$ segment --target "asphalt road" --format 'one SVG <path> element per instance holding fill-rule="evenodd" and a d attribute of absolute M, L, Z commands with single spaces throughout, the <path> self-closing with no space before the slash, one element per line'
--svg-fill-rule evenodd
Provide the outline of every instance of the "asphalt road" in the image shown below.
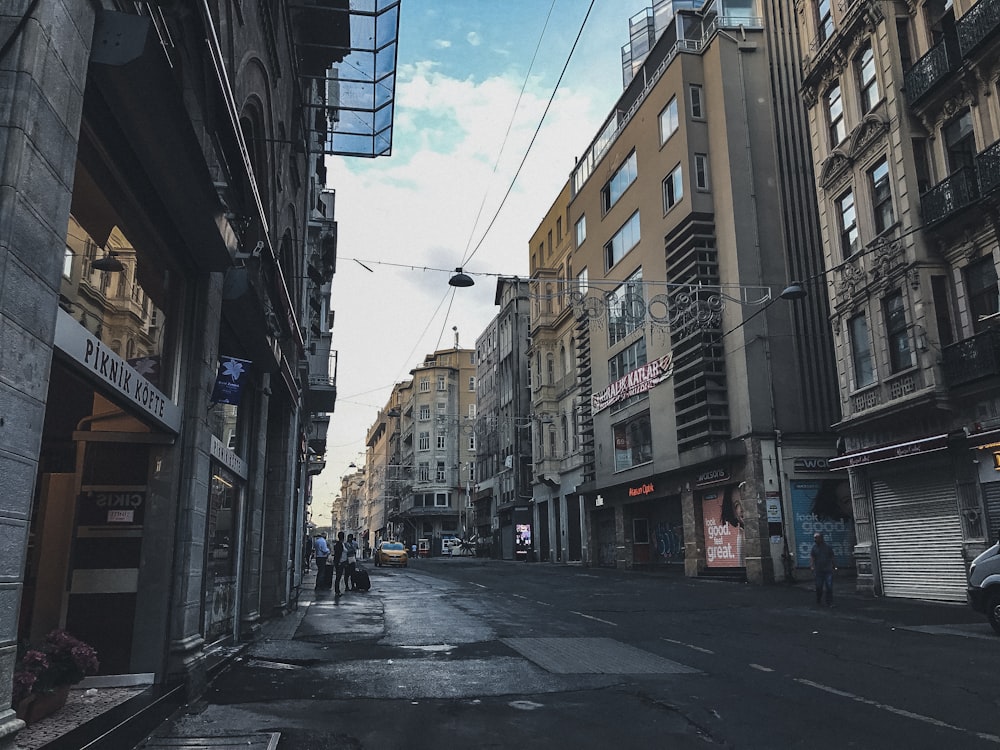
<path fill-rule="evenodd" d="M 233 746 L 304 750 L 363 748 L 450 750 L 454 748 L 811 748 L 1000 748 L 1000 642 L 983 619 L 963 606 L 866 598 L 852 594 L 847 583 L 839 582 L 834 608 L 817 607 L 807 586 L 769 587 L 613 570 L 467 559 L 419 560 L 406 569 L 369 568 L 374 586 L 369 593 L 305 593 L 296 612 L 266 628 L 266 638 L 247 646 L 199 702 L 162 727 L 147 748 Z"/>

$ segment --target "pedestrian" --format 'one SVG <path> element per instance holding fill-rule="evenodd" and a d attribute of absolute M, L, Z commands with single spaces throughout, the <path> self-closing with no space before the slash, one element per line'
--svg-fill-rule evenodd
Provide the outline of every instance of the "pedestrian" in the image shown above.
<path fill-rule="evenodd" d="M 314 544 L 315 558 L 317 567 L 316 590 L 327 590 L 331 588 L 331 571 L 328 565 L 328 559 L 330 554 L 330 550 L 327 541 L 327 536 L 325 532 L 321 532 L 315 536 Z"/>
<path fill-rule="evenodd" d="M 814 537 L 814 543 L 810 552 L 810 566 L 815 576 L 815 583 L 816 603 L 821 604 L 824 600 L 824 592 L 826 606 L 833 606 L 833 577 L 835 569 L 835 554 L 833 548 L 825 542 L 822 532 L 815 532 Z"/>
<path fill-rule="evenodd" d="M 340 582 L 346 568 L 346 547 L 344 539 L 344 532 L 340 531 L 337 536 L 337 540 L 334 546 L 333 553 L 333 557 L 335 564 L 336 576 L 333 586 L 335 593 L 338 598 L 341 594 L 340 587 Z"/>
<path fill-rule="evenodd" d="M 346 557 L 345 590 L 356 590 L 354 579 L 354 575 L 357 565 L 357 556 L 358 546 L 353 534 L 349 534 L 345 545 Z"/>

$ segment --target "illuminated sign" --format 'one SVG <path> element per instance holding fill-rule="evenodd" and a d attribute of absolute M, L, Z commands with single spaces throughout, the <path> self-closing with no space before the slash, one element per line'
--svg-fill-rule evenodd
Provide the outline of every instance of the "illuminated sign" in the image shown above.
<path fill-rule="evenodd" d="M 655 489 L 654 484 L 650 482 L 644 484 L 628 488 L 628 496 L 631 497 L 643 496 L 654 493 Z"/>

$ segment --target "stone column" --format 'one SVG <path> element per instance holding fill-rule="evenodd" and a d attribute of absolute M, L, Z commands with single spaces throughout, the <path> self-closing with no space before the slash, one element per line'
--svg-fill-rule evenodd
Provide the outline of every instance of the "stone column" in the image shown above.
<path fill-rule="evenodd" d="M 12 40 L 0 58 L 0 476 L 4 477 L 4 492 L 0 494 L 0 704 L 0 750 L 15 747 L 15 735 L 24 725 L 9 708 L 16 651 L 18 616 L 24 576 L 24 565 L 48 387 L 59 286 L 62 271 L 84 91 L 94 20 L 93 4 L 81 1 L 55 0 L 35 4 L 28 16 L 29 0 L 4 3 L 0 12 L 0 40 Z"/>

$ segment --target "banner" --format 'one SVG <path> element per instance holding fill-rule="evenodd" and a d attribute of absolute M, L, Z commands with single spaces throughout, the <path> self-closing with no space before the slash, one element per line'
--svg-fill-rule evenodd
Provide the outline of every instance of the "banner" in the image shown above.
<path fill-rule="evenodd" d="M 212 403 L 223 403 L 239 406 L 243 387 L 252 361 L 228 357 L 223 357 L 220 361 L 216 380 L 211 399 Z"/>
<path fill-rule="evenodd" d="M 599 393 L 592 394 L 592 410 L 596 413 L 618 402 L 647 391 L 672 376 L 673 371 L 672 352 L 637 368 L 608 386 L 605 390 Z"/>

